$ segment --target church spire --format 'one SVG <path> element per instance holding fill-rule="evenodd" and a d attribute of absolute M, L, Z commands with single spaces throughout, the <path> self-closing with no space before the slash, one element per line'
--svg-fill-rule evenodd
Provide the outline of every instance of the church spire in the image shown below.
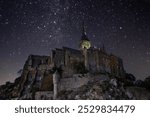
<path fill-rule="evenodd" d="M 88 39 L 86 34 L 84 20 L 82 23 L 82 35 L 81 40 L 88 40 L 89 42 L 89 39 Z"/>
<path fill-rule="evenodd" d="M 82 23 L 82 34 L 80 42 L 80 48 L 83 49 L 89 49 L 91 46 L 90 40 L 88 38 L 85 31 L 85 26 L 83 21 Z"/>
<path fill-rule="evenodd" d="M 82 25 L 82 35 L 86 35 L 85 29 L 85 25 L 83 20 Z"/>

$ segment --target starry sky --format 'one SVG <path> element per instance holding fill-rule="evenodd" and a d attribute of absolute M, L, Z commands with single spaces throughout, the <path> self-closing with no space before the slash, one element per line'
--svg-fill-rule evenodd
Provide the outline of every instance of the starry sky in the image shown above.
<path fill-rule="evenodd" d="M 0 84 L 4 83 L 7 81 L 12 81 L 20 74 L 16 73 L 22 68 L 29 54 L 49 55 L 53 48 L 61 48 L 62 46 L 66 46 L 78 49 L 79 43 L 80 38 L 81 40 L 81 27 L 82 21 L 84 21 L 87 35 L 91 41 L 93 46 L 100 47 L 104 44 L 106 49 L 108 53 L 112 53 L 122 58 L 124 63 L 125 70 L 129 73 L 133 74 L 139 79 L 143 79 L 150 75 L 150 2 L 147 0 L 0 0 Z"/>

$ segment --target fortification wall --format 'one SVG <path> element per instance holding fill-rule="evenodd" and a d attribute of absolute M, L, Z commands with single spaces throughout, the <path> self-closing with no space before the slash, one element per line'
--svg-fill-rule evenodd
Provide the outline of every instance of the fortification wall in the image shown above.
<path fill-rule="evenodd" d="M 59 86 L 58 84 L 59 88 L 58 87 L 59 91 L 64 90 L 71 90 L 79 87 L 83 85 L 87 84 L 87 83 L 90 79 L 91 78 L 87 75 L 83 76 L 81 75 L 75 75 L 71 78 L 68 78 L 60 79 Z"/>
<path fill-rule="evenodd" d="M 103 80 L 107 78 L 107 76 L 103 76 L 99 75 L 95 76 L 91 76 L 87 74 L 83 76 L 84 75 L 78 74 L 75 75 L 71 78 L 66 78 L 60 79 L 60 81 L 58 87 L 59 91 L 64 90 L 71 90 L 81 87 L 83 85 L 85 85 L 89 82 L 87 81 L 98 80 Z"/>

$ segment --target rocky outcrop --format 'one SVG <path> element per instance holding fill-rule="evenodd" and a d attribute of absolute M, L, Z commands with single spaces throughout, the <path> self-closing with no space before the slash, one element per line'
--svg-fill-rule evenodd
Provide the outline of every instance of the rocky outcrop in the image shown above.
<path fill-rule="evenodd" d="M 133 86 L 135 87 L 131 86 L 133 87 L 127 87 L 126 89 L 127 95 L 133 99 L 138 100 L 150 100 L 150 91 L 147 90 L 147 89 L 140 87 Z"/>
<path fill-rule="evenodd" d="M 116 79 L 108 79 L 110 80 L 100 81 L 102 82 L 96 81 L 88 82 L 88 84 L 74 90 L 66 91 L 65 90 L 60 92 L 59 95 L 58 99 L 65 100 L 128 100 L 135 99 L 139 100 L 144 99 L 150 99 L 150 92 L 147 90 L 143 88 L 137 87 L 124 87 L 124 83 L 119 81 Z"/>
<path fill-rule="evenodd" d="M 15 78 L 17 79 L 13 82 L 15 83 L 6 82 L 6 84 L 5 85 L 1 85 L 0 88 L 0 99 L 15 99 L 16 97 L 20 97 L 19 96 L 18 92 L 19 88 L 20 76 L 19 78 Z"/>
<path fill-rule="evenodd" d="M 145 77 L 144 84 L 145 88 L 147 88 L 150 92 L 150 76 L 146 78 Z"/>
<path fill-rule="evenodd" d="M 95 81 L 89 81 L 88 84 L 81 87 L 73 91 L 61 91 L 59 94 L 59 98 L 57 99 L 68 99 L 71 100 L 69 99 L 81 100 L 79 99 L 84 100 L 102 100 L 119 99 L 129 99 L 129 97 L 127 96 L 124 88 L 118 85 L 122 85 L 120 83 L 118 84 L 116 79 L 110 79 L 112 80 L 97 81 L 93 80 Z"/>

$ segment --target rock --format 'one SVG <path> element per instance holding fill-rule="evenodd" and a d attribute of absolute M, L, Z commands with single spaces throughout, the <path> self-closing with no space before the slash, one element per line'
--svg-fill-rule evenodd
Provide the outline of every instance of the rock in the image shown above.
<path fill-rule="evenodd" d="M 68 96 L 67 96 L 68 98 L 66 99 L 74 99 L 78 100 L 82 99 L 86 100 L 84 99 L 93 100 L 100 100 L 104 99 L 106 100 L 125 99 L 131 99 L 133 98 L 133 94 L 131 97 L 131 94 L 125 92 L 125 90 L 123 86 L 123 85 L 120 87 L 116 87 L 120 85 L 117 84 L 118 81 L 113 79 L 112 81 L 112 79 L 109 81 L 101 81 L 103 82 L 93 81 L 91 82 L 86 85 L 83 86 L 69 93 L 67 93 Z M 64 94 L 65 95 L 67 94 L 66 93 Z M 61 96 L 64 97 L 63 95 Z"/>
<path fill-rule="evenodd" d="M 133 97 L 133 94 L 131 92 L 127 91 L 126 94 L 129 98 L 130 99 L 134 98 Z"/>
<path fill-rule="evenodd" d="M 144 87 L 150 91 L 150 76 L 146 78 L 145 77 L 144 84 L 145 86 Z"/>
<path fill-rule="evenodd" d="M 81 99 L 79 95 L 76 95 L 74 99 L 77 100 Z"/>
<path fill-rule="evenodd" d="M 139 87 L 135 87 L 131 86 L 133 87 L 128 87 L 126 88 L 126 92 L 130 92 L 128 93 L 131 97 L 133 95 L 132 99 L 143 100 L 149 100 L 150 98 L 150 91 L 149 91 L 144 88 Z"/>
<path fill-rule="evenodd" d="M 110 84 L 114 85 L 113 86 L 117 87 L 117 83 L 116 79 L 111 79 L 110 82 Z"/>

